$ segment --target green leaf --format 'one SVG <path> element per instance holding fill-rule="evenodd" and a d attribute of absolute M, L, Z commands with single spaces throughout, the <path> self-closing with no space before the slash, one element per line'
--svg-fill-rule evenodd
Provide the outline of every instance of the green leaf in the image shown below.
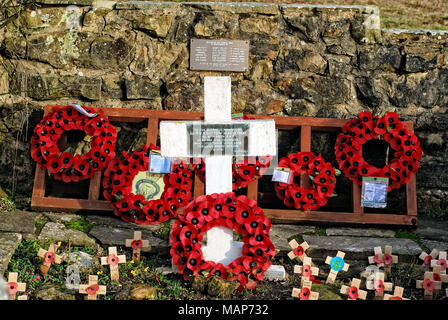
<path fill-rule="evenodd" d="M 341 175 L 341 171 L 339 169 L 335 169 L 335 176 L 337 176 Z"/>

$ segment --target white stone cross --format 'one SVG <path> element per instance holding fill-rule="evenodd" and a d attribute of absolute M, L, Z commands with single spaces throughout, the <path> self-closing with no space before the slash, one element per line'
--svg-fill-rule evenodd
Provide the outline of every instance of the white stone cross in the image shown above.
<path fill-rule="evenodd" d="M 187 123 L 207 125 L 220 124 L 233 124 L 240 123 L 249 125 L 248 132 L 248 139 L 247 156 L 275 156 L 277 152 L 275 120 L 245 120 L 241 121 L 231 120 L 231 77 L 204 77 L 204 122 L 198 121 L 161 121 L 160 126 L 161 156 L 166 157 L 191 157 L 188 147 Z M 204 259 L 227 265 L 242 255 L 242 242 L 233 241 L 233 232 L 230 228 L 217 226 L 207 231 L 207 245 L 202 247 Z M 216 155 L 202 154 L 205 158 L 206 176 L 206 194 L 232 192 L 232 155 Z M 240 157 L 240 154 L 233 154 Z"/>

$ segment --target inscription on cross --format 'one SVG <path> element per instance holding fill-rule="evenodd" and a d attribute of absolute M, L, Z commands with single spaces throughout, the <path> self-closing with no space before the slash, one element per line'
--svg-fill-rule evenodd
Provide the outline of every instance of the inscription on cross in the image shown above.
<path fill-rule="evenodd" d="M 161 121 L 160 129 L 161 153 L 163 157 L 205 157 L 206 173 L 205 182 L 206 194 L 232 192 L 232 166 L 233 156 L 275 156 L 277 151 L 275 124 L 275 120 L 231 120 L 231 77 L 204 77 L 204 121 Z M 207 245 L 201 248 L 205 259 L 226 265 L 241 256 L 243 242 L 233 241 L 233 230 L 219 225 L 207 231 Z M 224 131 L 229 126 L 236 131 Z"/>

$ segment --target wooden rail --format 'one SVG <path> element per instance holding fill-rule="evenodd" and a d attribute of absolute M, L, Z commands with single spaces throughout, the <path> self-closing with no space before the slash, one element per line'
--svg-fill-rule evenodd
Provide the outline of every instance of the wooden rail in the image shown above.
<path fill-rule="evenodd" d="M 272 209 L 264 208 L 263 210 L 273 223 L 297 223 L 301 221 L 312 222 L 325 222 L 355 224 L 402 225 L 417 225 L 417 210 L 416 179 L 414 174 L 406 186 L 406 209 L 395 214 L 385 213 L 366 213 L 360 205 L 361 193 L 360 186 L 352 183 L 351 195 L 352 199 L 352 212 L 311 211 L 305 212 L 287 208 Z M 31 206 L 34 209 L 60 211 L 68 211 L 107 212 L 112 210 L 108 202 L 100 199 L 100 190 L 102 173 L 98 172 L 91 180 L 87 199 L 58 198 L 45 195 L 45 170 L 36 165 L 36 169 Z M 147 140 L 147 145 L 157 143 L 159 122 L 165 120 L 203 120 L 203 112 L 192 112 L 137 109 L 101 108 L 111 122 L 137 122 L 148 121 Z M 343 119 L 299 117 L 290 117 L 255 115 L 249 115 L 256 119 L 274 119 L 278 130 L 292 130 L 300 128 L 300 145 L 301 151 L 311 151 L 311 134 L 316 131 L 331 132 L 338 132 L 347 120 Z M 247 187 L 247 197 L 258 201 L 258 181 L 254 181 Z M 194 198 L 204 193 L 204 183 L 199 179 L 194 180 Z M 301 185 L 305 187 L 310 186 L 310 179 L 305 175 L 301 175 Z M 413 122 L 403 122 L 409 129 L 413 131 Z M 52 111 L 55 106 L 49 106 L 45 107 L 45 114 Z"/>

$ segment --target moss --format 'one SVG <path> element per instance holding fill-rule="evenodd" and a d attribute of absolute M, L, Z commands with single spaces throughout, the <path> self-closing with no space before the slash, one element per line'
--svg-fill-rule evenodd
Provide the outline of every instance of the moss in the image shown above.
<path fill-rule="evenodd" d="M 320 293 L 319 294 L 319 300 L 344 300 L 339 293 L 339 291 L 338 287 L 333 284 L 313 284 L 312 287 L 312 291 Z"/>
<path fill-rule="evenodd" d="M 40 234 L 41 231 L 45 224 L 49 221 L 48 217 L 44 216 L 43 216 L 36 219 L 35 226 L 35 231 L 37 235 Z"/>
<path fill-rule="evenodd" d="M 418 244 L 421 248 L 427 251 L 429 250 L 422 242 L 421 238 L 414 234 L 414 233 L 407 231 L 397 231 L 395 235 L 396 238 L 410 239 L 411 240 Z"/>
<path fill-rule="evenodd" d="M 89 223 L 86 221 L 86 217 L 82 217 L 79 219 L 73 219 L 67 222 L 64 222 L 65 227 L 68 229 L 78 230 L 82 232 L 87 233 L 91 230 L 94 225 L 94 224 Z"/>

